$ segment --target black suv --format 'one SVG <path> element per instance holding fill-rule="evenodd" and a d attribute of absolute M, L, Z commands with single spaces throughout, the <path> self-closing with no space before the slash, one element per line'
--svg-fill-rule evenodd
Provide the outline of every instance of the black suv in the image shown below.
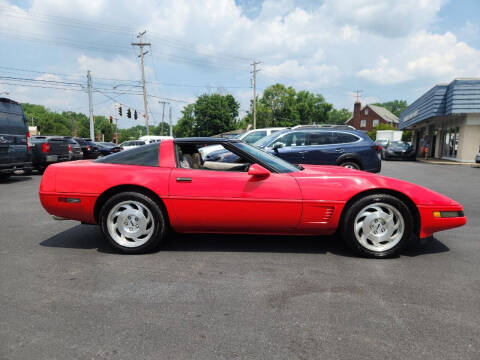
<path fill-rule="evenodd" d="M 91 139 L 83 138 L 74 138 L 75 141 L 80 145 L 85 159 L 96 159 L 100 154 L 98 147 Z"/>
<path fill-rule="evenodd" d="M 75 141 L 72 137 L 68 136 L 64 136 L 63 138 L 67 141 L 69 145 L 70 159 L 71 160 L 79 160 L 83 159 L 83 152 L 79 143 Z"/>
<path fill-rule="evenodd" d="M 30 145 L 29 136 L 28 123 L 22 108 L 20 104 L 12 100 L 5 98 L 0 98 L 0 179 L 8 178 L 14 171 L 22 169 L 27 172 L 31 170 L 31 164 L 29 150 Z"/>

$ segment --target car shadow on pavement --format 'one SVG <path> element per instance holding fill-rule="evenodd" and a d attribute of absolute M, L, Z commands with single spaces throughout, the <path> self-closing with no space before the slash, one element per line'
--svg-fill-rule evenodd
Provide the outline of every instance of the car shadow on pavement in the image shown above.
<path fill-rule="evenodd" d="M 174 252 L 191 251 L 226 252 L 250 252 L 283 253 L 322 254 L 330 253 L 346 257 L 359 257 L 347 248 L 337 235 L 320 237 L 304 236 L 232 235 L 212 234 L 171 234 L 161 250 Z M 121 254 L 104 239 L 98 226 L 86 225 L 78 225 L 40 242 L 41 246 L 57 248 L 96 249 L 100 252 L 112 254 Z M 429 243 L 413 245 L 402 251 L 401 256 L 407 256 L 412 257 L 449 251 L 448 247 L 434 238 Z"/>
<path fill-rule="evenodd" d="M 32 177 L 30 175 L 26 176 L 20 176 L 14 175 L 16 176 L 12 176 L 6 179 L 0 179 L 0 184 L 15 183 L 31 180 L 32 180 Z"/>

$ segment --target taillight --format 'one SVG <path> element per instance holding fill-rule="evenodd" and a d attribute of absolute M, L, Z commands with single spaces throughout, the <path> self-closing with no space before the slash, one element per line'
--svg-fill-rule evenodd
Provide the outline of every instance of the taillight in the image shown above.
<path fill-rule="evenodd" d="M 72 148 L 70 144 L 68 144 L 68 149 L 70 153 L 72 152 Z"/>
<path fill-rule="evenodd" d="M 91 151 L 91 146 L 87 145 L 87 148 L 86 146 L 87 151 Z"/>
<path fill-rule="evenodd" d="M 374 145 L 370 147 L 375 150 L 377 153 L 379 151 L 379 147 L 377 145 Z"/>
<path fill-rule="evenodd" d="M 47 141 L 46 143 L 42 143 L 42 145 L 41 149 L 43 153 L 49 153 L 50 151 L 50 145 Z"/>
<path fill-rule="evenodd" d="M 123 151 L 125 149 L 122 147 L 120 147 L 120 151 Z"/>
<path fill-rule="evenodd" d="M 31 149 L 30 134 L 29 132 L 26 133 L 27 145 L 27 150 L 30 151 Z"/>

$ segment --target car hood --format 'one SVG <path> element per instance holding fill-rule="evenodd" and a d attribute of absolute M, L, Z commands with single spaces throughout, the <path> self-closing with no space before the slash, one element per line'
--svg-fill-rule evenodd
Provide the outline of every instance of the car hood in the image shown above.
<path fill-rule="evenodd" d="M 458 205 L 460 204 L 446 196 L 424 187 L 405 181 L 363 171 L 336 166 L 310 165 L 302 165 L 305 169 L 297 172 L 289 173 L 298 180 L 297 181 L 301 187 L 303 195 L 305 199 L 321 199 L 335 201 L 347 201 L 357 194 L 365 191 L 378 190 L 385 190 L 399 192 L 409 197 L 416 205 L 444 205 L 449 206 Z"/>

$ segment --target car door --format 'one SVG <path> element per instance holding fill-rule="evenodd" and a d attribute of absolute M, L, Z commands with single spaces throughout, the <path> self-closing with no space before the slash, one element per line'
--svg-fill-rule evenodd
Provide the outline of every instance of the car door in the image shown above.
<path fill-rule="evenodd" d="M 239 171 L 214 171 L 210 170 L 175 168 L 171 174 L 169 188 L 170 199 L 174 210 L 172 225 L 180 231 L 233 232 L 259 232 L 270 233 L 283 232 L 296 227 L 300 219 L 302 206 L 300 189 L 295 179 L 288 174 L 281 174 L 271 173 L 268 177 L 259 179 Z"/>
<path fill-rule="evenodd" d="M 323 165 L 334 165 L 336 162 L 336 158 L 340 155 L 340 151 L 335 148 L 332 143 L 333 141 L 332 131 L 309 131 L 307 135 L 307 142 L 306 151 L 304 155 L 304 164 Z"/>
<path fill-rule="evenodd" d="M 304 156 L 307 150 L 306 145 L 306 133 L 302 131 L 294 131 L 283 135 L 272 142 L 268 147 L 268 151 L 274 155 L 278 156 L 284 160 L 294 164 L 299 164 L 304 163 Z M 282 146 L 276 149 L 273 149 L 276 144 L 282 144 Z"/>

